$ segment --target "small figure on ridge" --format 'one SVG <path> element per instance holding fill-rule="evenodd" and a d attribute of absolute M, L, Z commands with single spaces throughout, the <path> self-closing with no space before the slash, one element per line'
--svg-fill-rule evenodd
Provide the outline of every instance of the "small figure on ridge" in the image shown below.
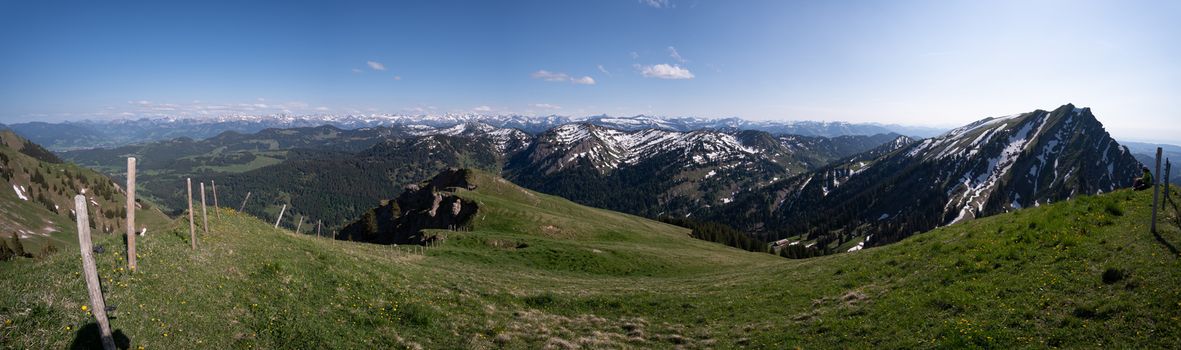
<path fill-rule="evenodd" d="M 1139 178 L 1135 179 L 1133 187 L 1135 191 L 1143 190 L 1147 189 L 1151 187 L 1153 183 L 1153 177 L 1151 172 L 1148 167 L 1143 167 L 1143 175 Z"/>

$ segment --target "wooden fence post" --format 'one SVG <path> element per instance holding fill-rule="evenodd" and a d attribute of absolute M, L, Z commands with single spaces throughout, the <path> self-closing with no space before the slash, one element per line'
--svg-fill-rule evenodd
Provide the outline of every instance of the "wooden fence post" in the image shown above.
<path fill-rule="evenodd" d="M 1158 201 L 1160 182 L 1162 149 L 1161 147 L 1157 147 L 1155 159 L 1155 175 L 1153 183 L 1153 202 L 1151 224 L 1151 233 L 1157 233 L 1156 229 L 1156 225 Z"/>
<path fill-rule="evenodd" d="M 275 224 L 275 228 L 278 228 L 284 213 L 285 212 L 286 204 L 284 204 L 278 217 Z"/>
<path fill-rule="evenodd" d="M 203 229 L 205 234 L 209 234 L 208 225 L 208 221 L 206 205 L 205 187 L 203 182 L 200 183 L 201 201 L 202 209 L 203 225 Z"/>
<path fill-rule="evenodd" d="M 135 214 L 136 206 L 135 200 L 136 180 L 136 158 L 128 156 L 127 161 L 128 166 L 127 181 L 126 225 L 127 227 L 127 252 L 128 266 L 129 270 L 134 271 L 137 269 L 136 242 Z"/>
<path fill-rule="evenodd" d="M 1162 202 L 1162 206 L 1166 203 L 1170 201 L 1169 194 L 1171 191 L 1170 175 L 1171 171 L 1171 163 L 1166 157 L 1165 164 L 1165 175 L 1163 179 L 1165 183 L 1164 199 Z"/>
<path fill-rule="evenodd" d="M 321 237 L 321 220 L 317 220 L 317 224 L 316 233 L 317 237 Z"/>
<path fill-rule="evenodd" d="M 1161 207 L 1163 207 L 1165 203 L 1169 203 L 1173 200 L 1169 198 L 1169 193 L 1173 191 L 1169 185 L 1169 174 L 1173 167 L 1173 163 L 1169 163 L 1169 158 L 1164 158 L 1164 198 L 1161 202 Z"/>
<path fill-rule="evenodd" d="M 191 178 L 186 178 L 188 197 L 188 206 L 190 229 L 191 249 L 195 250 L 196 243 L 195 238 L 195 226 L 193 208 L 192 193 Z"/>
<path fill-rule="evenodd" d="M 239 212 L 243 212 L 246 204 L 251 195 L 251 192 L 248 191 L 248 192 L 242 203 L 240 207 Z"/>
<path fill-rule="evenodd" d="M 215 216 L 216 214 L 217 219 L 221 220 L 218 201 L 218 197 L 216 189 L 216 185 L 215 181 L 211 180 L 212 189 L 214 204 Z"/>
<path fill-rule="evenodd" d="M 80 249 L 83 265 L 83 273 L 87 286 L 92 312 L 99 326 L 101 340 L 104 350 L 114 350 L 115 346 L 111 330 L 106 313 L 106 308 L 101 289 L 100 281 L 97 271 L 97 267 L 92 254 L 93 249 L 85 196 L 78 194 L 75 198 L 76 216 Z"/>
<path fill-rule="evenodd" d="M 298 234 L 300 233 L 300 229 L 302 225 L 303 219 L 304 219 L 303 215 L 300 215 L 298 223 L 296 228 L 295 233 Z"/>

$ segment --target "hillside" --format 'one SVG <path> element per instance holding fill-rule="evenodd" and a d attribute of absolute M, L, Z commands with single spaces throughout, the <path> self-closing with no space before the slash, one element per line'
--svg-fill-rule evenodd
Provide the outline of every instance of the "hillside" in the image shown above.
<path fill-rule="evenodd" d="M 91 225 L 96 233 L 125 233 L 126 197 L 121 185 L 115 183 L 107 177 L 94 171 L 71 164 L 64 163 L 50 152 L 8 130 L 0 131 L 0 221 L 0 237 L 6 241 L 14 234 L 19 234 L 26 249 L 34 253 L 50 242 L 59 248 L 77 246 L 76 225 L 73 219 L 73 196 L 82 193 L 87 195 L 92 206 Z M 137 216 L 137 226 L 158 229 L 170 220 L 149 202 L 141 201 Z"/>
<path fill-rule="evenodd" d="M 687 230 L 623 214 L 584 207 L 556 197 L 525 190 L 487 174 L 476 173 L 469 178 L 476 190 L 457 189 L 456 195 L 481 205 L 471 232 L 432 231 L 446 237 L 418 256 L 408 248 L 335 241 L 295 235 L 227 209 L 190 252 L 186 226 L 141 240 L 140 272 L 121 271 L 119 253 L 98 254 L 109 304 L 119 305 L 111 325 L 134 345 L 149 348 L 569 348 L 584 347 L 787 348 L 797 346 L 820 348 L 1086 347 L 1173 348 L 1181 344 L 1181 292 L 1171 287 L 1181 283 L 1181 263 L 1175 246 L 1181 243 L 1181 231 L 1173 224 L 1162 224 L 1159 238 L 1147 233 L 1149 192 L 1118 191 L 1098 196 L 1085 196 L 945 227 L 887 246 L 807 260 L 791 260 L 734 249 L 689 238 Z M 90 328 L 80 305 L 86 301 L 75 254 L 59 254 L 43 261 L 24 260 L 1 264 L 0 342 L 4 347 L 64 348 Z M 103 237 L 97 243 L 118 247 L 115 237 Z M 1176 220 L 1175 208 L 1161 222 Z"/>

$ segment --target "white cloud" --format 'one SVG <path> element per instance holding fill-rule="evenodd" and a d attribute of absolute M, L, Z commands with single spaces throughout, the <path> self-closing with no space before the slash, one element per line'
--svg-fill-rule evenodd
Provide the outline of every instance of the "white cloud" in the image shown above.
<path fill-rule="evenodd" d="M 171 103 L 153 102 L 145 100 L 128 101 L 129 107 L 117 115 L 122 116 L 157 117 L 185 117 L 236 114 L 262 114 L 285 113 L 290 114 L 311 113 L 315 111 L 328 111 L 326 107 L 313 108 L 308 102 L 298 101 L 288 101 L 284 102 L 272 101 L 262 98 L 257 98 L 253 101 L 236 103 L 218 104 L 206 103 L 195 99 L 189 103 Z M 103 115 L 116 115 L 116 109 L 105 110 Z"/>
<path fill-rule="evenodd" d="M 361 69 L 353 68 L 351 71 L 356 74 L 357 73 L 362 73 L 362 70 Z"/>
<path fill-rule="evenodd" d="M 670 79 L 691 79 L 695 77 L 690 71 L 677 65 L 660 64 L 641 67 L 641 74 L 645 77 L 649 78 Z"/>
<path fill-rule="evenodd" d="M 398 81 L 402 80 L 402 77 L 401 76 L 395 76 L 392 78 L 396 81 Z"/>
<path fill-rule="evenodd" d="M 678 52 L 675 47 L 669 45 L 668 49 L 670 57 L 679 62 L 683 64 L 687 62 Z"/>
<path fill-rule="evenodd" d="M 545 103 L 542 103 L 538 104 L 531 104 L 530 106 L 535 108 L 555 110 L 563 108 L 561 106 L 550 104 Z"/>
<path fill-rule="evenodd" d="M 601 72 L 609 76 L 611 76 L 611 74 L 603 65 L 599 64 L 598 66 L 597 64 L 597 69 Z"/>
<path fill-rule="evenodd" d="M 386 71 L 387 69 L 382 63 L 374 61 L 367 61 L 367 63 L 368 67 L 376 71 Z"/>
<path fill-rule="evenodd" d="M 571 81 L 572 83 L 582 85 L 593 85 L 596 83 L 594 79 L 593 78 L 588 76 L 584 76 L 584 77 L 573 79 Z"/>
<path fill-rule="evenodd" d="M 633 59 L 638 59 L 640 56 L 637 52 L 633 51 L 629 53 L 629 56 Z"/>
<path fill-rule="evenodd" d="M 531 74 L 531 77 L 535 79 L 540 79 L 548 81 L 557 82 L 568 81 L 570 80 L 570 76 L 564 73 L 552 72 L 545 70 L 539 70 Z"/>
<path fill-rule="evenodd" d="M 639 0 L 640 3 L 654 8 L 670 8 L 675 7 L 670 0 Z"/>
<path fill-rule="evenodd" d="M 320 107 L 315 108 L 316 111 L 325 112 L 330 110 L 329 108 L 324 106 L 320 106 Z"/>
<path fill-rule="evenodd" d="M 472 109 L 472 111 L 480 113 L 484 113 L 491 112 L 492 108 L 488 106 L 484 105 L 476 107 Z"/>
<path fill-rule="evenodd" d="M 552 72 L 545 70 L 539 70 L 530 74 L 533 79 L 539 79 L 552 82 L 568 82 L 580 85 L 594 85 L 596 82 L 592 77 L 586 76 L 575 78 L 565 73 L 557 72 Z"/>

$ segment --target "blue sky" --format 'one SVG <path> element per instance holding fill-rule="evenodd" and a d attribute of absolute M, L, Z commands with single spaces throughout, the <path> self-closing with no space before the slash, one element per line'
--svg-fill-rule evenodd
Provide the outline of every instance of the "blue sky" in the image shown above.
<path fill-rule="evenodd" d="M 759 120 L 834 120 L 949 126 L 979 119 L 1071 103 L 1091 107 L 1114 135 L 1124 139 L 1178 141 L 1181 129 L 1174 102 L 1181 93 L 1181 1 L 861 1 L 552 0 L 546 1 L 459 1 L 103 2 L 5 1 L 0 6 L 0 123 L 173 115 L 357 113 L 499 113 L 585 115 L 591 114 L 738 117 Z"/>

